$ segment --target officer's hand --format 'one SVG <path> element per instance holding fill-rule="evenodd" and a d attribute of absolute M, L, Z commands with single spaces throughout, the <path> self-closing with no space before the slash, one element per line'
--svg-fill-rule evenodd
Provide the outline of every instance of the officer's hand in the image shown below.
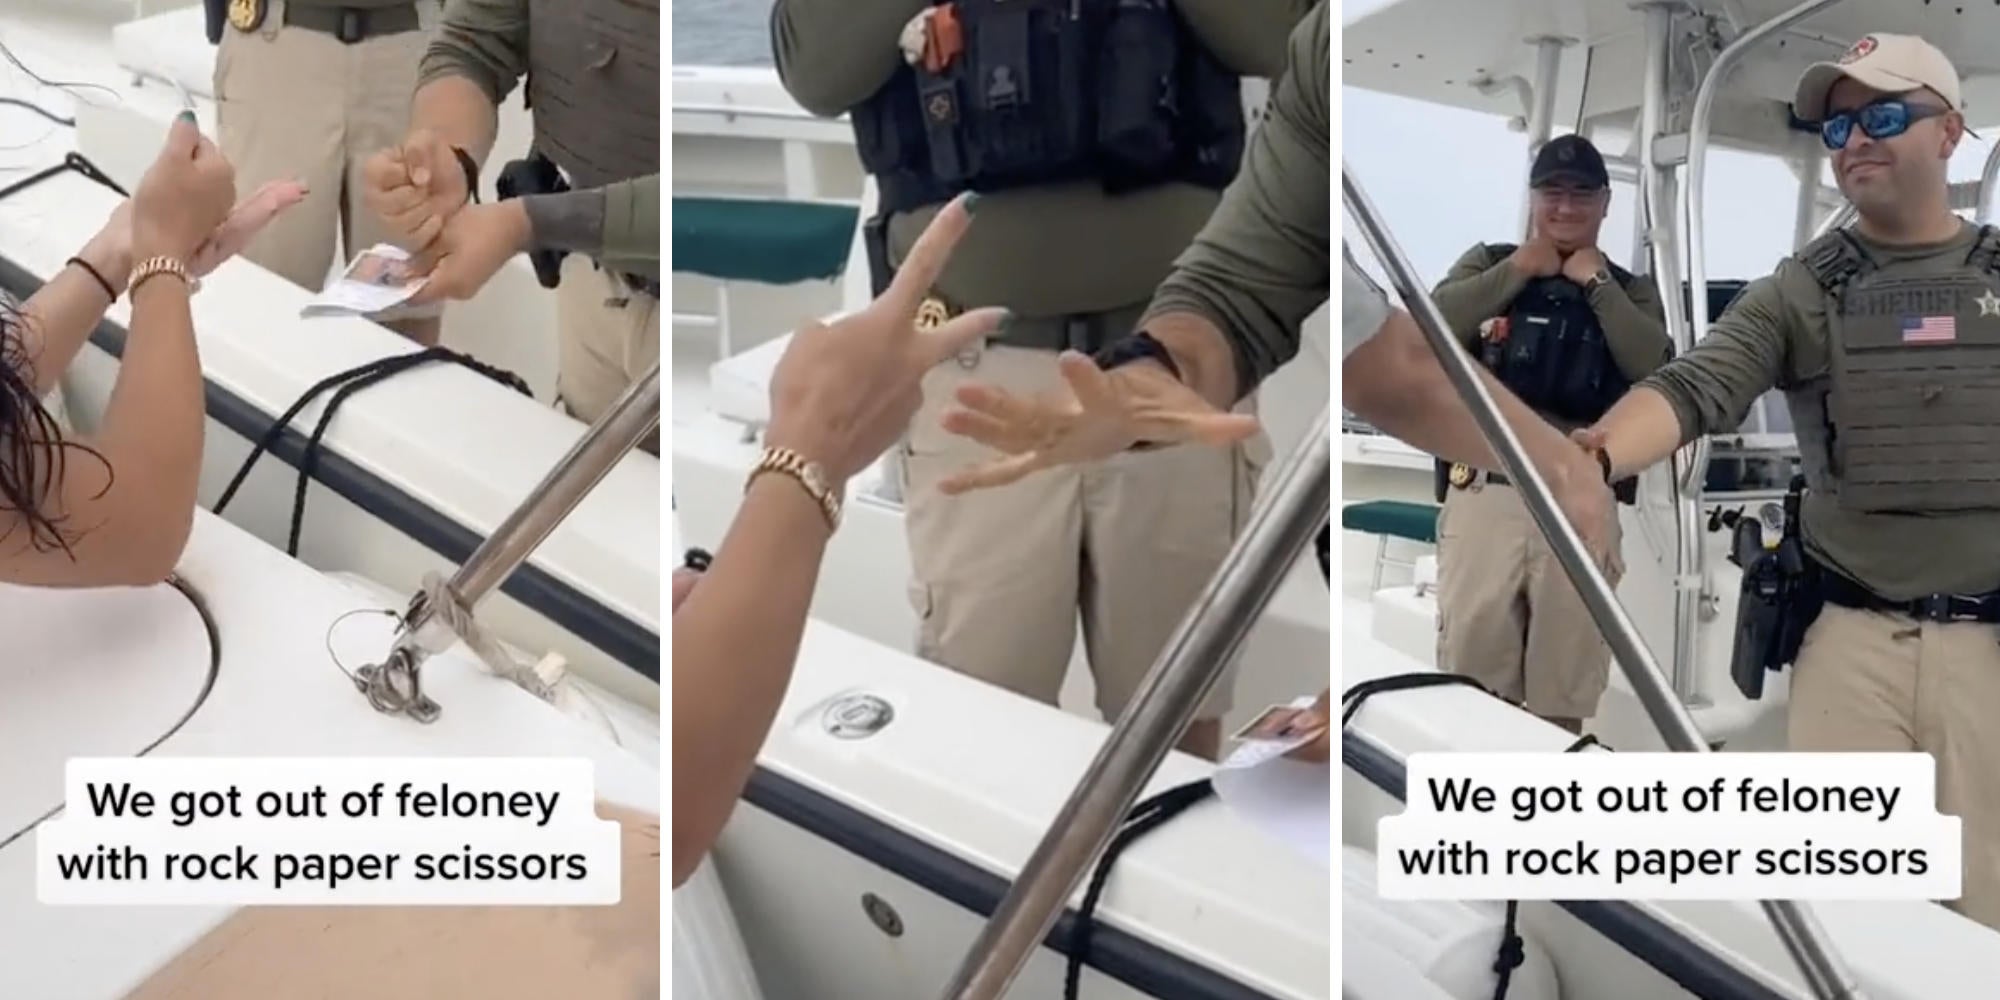
<path fill-rule="evenodd" d="M 862 310 L 829 324 L 813 323 L 795 332 L 772 377 L 767 445 L 791 449 L 820 464 L 836 488 L 880 456 L 904 434 L 921 401 L 921 380 L 927 371 L 996 328 L 1006 311 L 992 308 L 969 311 L 931 332 L 916 329 L 916 313 L 953 249 L 972 222 L 963 195 L 939 212 L 921 235 L 887 291 Z"/>
<path fill-rule="evenodd" d="M 1519 245 L 1509 258 L 1509 262 L 1522 277 L 1531 279 L 1555 276 L 1563 270 L 1563 259 L 1551 240 L 1538 236 Z"/>
<path fill-rule="evenodd" d="M 1596 274 L 1604 268 L 1604 260 L 1601 254 L 1594 246 L 1575 250 L 1562 264 L 1562 276 L 1581 286 L 1586 286 Z"/>
<path fill-rule="evenodd" d="M 474 296 L 511 257 L 527 249 L 533 233 L 522 203 L 516 199 L 491 204 L 468 206 L 452 216 L 434 242 L 412 258 L 412 274 L 426 276 L 428 281 L 409 299 L 410 306 L 433 304 L 447 299 L 463 301 Z"/>
<path fill-rule="evenodd" d="M 1324 690 L 1311 707 L 1303 711 L 1288 724 L 1295 731 L 1317 726 L 1320 731 L 1314 740 L 1286 753 L 1287 758 L 1313 763 L 1324 763 L 1329 760 L 1332 736 L 1329 689 Z"/>
<path fill-rule="evenodd" d="M 442 137 L 421 128 L 410 133 L 401 145 L 377 152 L 363 166 L 365 197 L 368 206 L 390 229 L 397 244 L 410 251 L 422 250 L 441 235 L 446 223 L 467 203 L 469 196 L 464 172 L 449 144 Z"/>
<path fill-rule="evenodd" d="M 962 407 L 943 414 L 944 429 L 1002 452 L 1004 456 L 960 471 L 941 481 L 940 490 L 948 495 L 1009 484 L 1039 470 L 1061 465 L 1102 460 L 1128 450 L 1138 443 L 1227 445 L 1254 435 L 1259 425 L 1252 416 L 1220 412 L 1156 361 L 1138 360 L 1104 372 L 1089 356 L 1066 350 L 1059 359 L 1059 368 L 1068 388 L 1043 399 L 1024 399 L 987 384 L 972 383 L 960 387 L 955 396 Z"/>
<path fill-rule="evenodd" d="M 148 169 L 131 198 L 132 245 L 136 260 L 163 255 L 189 265 L 197 251 L 226 220 L 236 200 L 233 168 L 210 140 L 201 135 L 189 112 L 172 123 L 165 145 L 154 164 Z"/>

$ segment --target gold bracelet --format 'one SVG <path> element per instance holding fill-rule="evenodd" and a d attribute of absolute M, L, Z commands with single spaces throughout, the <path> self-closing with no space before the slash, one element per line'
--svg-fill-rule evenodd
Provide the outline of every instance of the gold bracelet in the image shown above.
<path fill-rule="evenodd" d="M 200 289 L 200 282 L 191 275 L 184 263 L 174 258 L 162 255 L 148 258 L 139 262 L 132 270 L 127 289 L 129 295 L 135 295 L 143 281 L 162 274 L 169 274 L 180 279 L 187 288 L 190 296 Z"/>
<path fill-rule="evenodd" d="M 767 472 L 781 473 L 797 482 L 819 506 L 828 523 L 830 531 L 837 531 L 841 519 L 842 501 L 827 484 L 821 467 L 791 449 L 767 447 L 746 481 L 746 493 L 759 476 Z"/>

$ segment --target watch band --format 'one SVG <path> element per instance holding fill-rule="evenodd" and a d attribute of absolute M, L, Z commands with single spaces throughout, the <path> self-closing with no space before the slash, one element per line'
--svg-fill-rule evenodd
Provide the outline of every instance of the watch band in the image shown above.
<path fill-rule="evenodd" d="M 1098 352 L 1093 359 L 1099 368 L 1106 371 L 1143 359 L 1149 358 L 1158 361 L 1178 381 L 1183 380 L 1183 375 L 1166 347 L 1143 329 L 1131 335 L 1113 341 Z"/>
<path fill-rule="evenodd" d="M 464 172 L 469 202 L 475 204 L 480 202 L 478 191 L 478 165 L 465 149 L 455 146 L 451 146 L 452 152 Z"/>
<path fill-rule="evenodd" d="M 169 274 L 183 282 L 190 295 L 200 290 L 200 282 L 189 271 L 183 262 L 170 256 L 161 255 L 147 258 L 137 263 L 131 272 L 127 285 L 128 295 L 135 295 L 143 283 L 162 274 Z"/>
<path fill-rule="evenodd" d="M 842 510 L 841 498 L 828 486 L 820 466 L 788 448 L 766 447 L 759 461 L 748 476 L 745 486 L 746 492 L 763 473 L 778 473 L 786 476 L 798 483 L 819 506 L 828 523 L 830 531 L 837 531 L 841 520 Z"/>

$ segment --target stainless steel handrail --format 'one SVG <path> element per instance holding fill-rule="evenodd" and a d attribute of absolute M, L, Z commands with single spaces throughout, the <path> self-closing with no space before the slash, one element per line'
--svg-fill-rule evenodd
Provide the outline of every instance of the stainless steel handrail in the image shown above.
<path fill-rule="evenodd" d="M 1744 32 L 1721 52 L 1704 75 L 1693 105 L 1687 152 L 1688 178 L 1682 211 L 1688 230 L 1687 250 L 1693 335 L 1683 351 L 1705 338 L 1709 327 L 1704 216 L 1706 167 L 1714 105 L 1724 79 L 1755 46 L 1841 0 L 1805 0 L 1781 14 Z M 1710 451 L 1706 438 L 1699 438 L 1688 448 L 1686 467 L 1679 469 L 1675 485 L 1679 494 L 1675 596 L 1675 638 L 1673 652 L 1673 674 L 1677 691 L 1685 696 L 1694 693 L 1695 636 L 1707 585 L 1700 504 Z"/>
<path fill-rule="evenodd" d="M 622 393 L 523 500 L 467 558 L 444 586 L 468 611 L 496 589 L 517 570 L 618 462 L 660 424 L 661 371 L 657 361 L 648 373 Z M 405 612 L 386 662 L 357 669 L 357 683 L 377 709 L 427 723 L 435 720 L 442 709 L 422 692 L 419 673 L 426 658 L 451 646 L 458 638 L 423 592 L 417 594 Z"/>
<path fill-rule="evenodd" d="M 1515 484 L 1530 512 L 1594 619 L 1638 698 L 1672 750 L 1691 753 L 1711 752 L 1688 710 L 1676 696 L 1599 567 L 1590 559 L 1576 530 L 1558 508 L 1549 487 L 1501 416 L 1463 347 L 1457 343 L 1433 299 L 1417 280 L 1415 271 L 1351 173 L 1343 163 L 1342 185 L 1346 206 L 1448 375 Z M 1764 901 L 1761 905 L 1817 997 L 1823 1000 L 1861 1000 L 1858 986 L 1826 942 L 1825 933 L 1810 910 L 1792 901 Z"/>
<path fill-rule="evenodd" d="M 1329 515 L 1331 463 L 1328 410 L 1324 410 L 1278 472 L 1273 486 L 1253 511 L 1250 522 L 1178 628 L 974 944 L 943 995 L 948 1000 L 999 1000 L 1055 922 L 1080 880 L 1102 851 L 1227 664 L 1231 662 L 1288 571 L 1324 524 Z"/>
<path fill-rule="evenodd" d="M 1983 163 L 1977 190 L 1976 199 L 1975 222 L 1981 225 L 1989 223 L 1992 217 L 1991 205 L 1994 193 L 1993 187 L 1996 175 L 2000 175 L 2000 144 L 1996 144 L 1989 152 Z"/>

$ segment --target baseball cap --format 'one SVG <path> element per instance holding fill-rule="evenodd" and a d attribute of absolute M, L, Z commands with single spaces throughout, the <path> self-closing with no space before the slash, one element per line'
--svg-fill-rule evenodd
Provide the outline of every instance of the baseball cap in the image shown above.
<path fill-rule="evenodd" d="M 1793 106 L 1794 114 L 1803 121 L 1820 122 L 1826 117 L 1828 95 L 1839 78 L 1846 77 L 1872 89 L 1887 93 L 1898 93 L 1926 87 L 1944 99 L 1952 110 L 1964 110 L 1957 70 L 1941 50 L 1918 36 L 1876 33 L 1859 38 L 1837 61 L 1814 63 L 1799 79 Z"/>
<path fill-rule="evenodd" d="M 1580 135 L 1567 134 L 1550 140 L 1544 144 L 1532 164 L 1529 177 L 1529 187 L 1539 187 L 1558 182 L 1566 182 L 1593 188 L 1609 187 L 1608 172 L 1602 156 L 1591 142 Z"/>

